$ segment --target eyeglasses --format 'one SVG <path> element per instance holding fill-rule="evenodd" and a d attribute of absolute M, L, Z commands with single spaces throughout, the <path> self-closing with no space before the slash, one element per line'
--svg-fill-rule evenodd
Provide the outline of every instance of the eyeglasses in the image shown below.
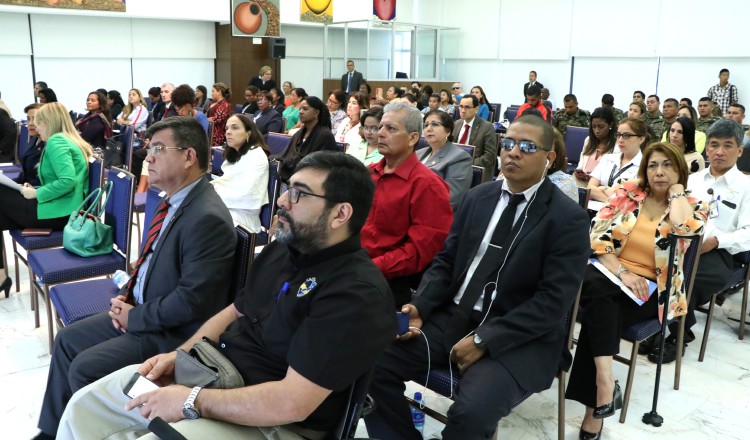
<path fill-rule="evenodd" d="M 461 88 L 462 87 L 452 87 L 452 90 L 457 90 Z"/>
<path fill-rule="evenodd" d="M 161 152 L 167 150 L 184 150 L 188 149 L 184 147 L 180 147 L 166 146 L 159 145 L 157 146 L 151 146 L 147 148 L 147 152 L 152 156 L 155 156 Z"/>
<path fill-rule="evenodd" d="M 319 195 L 301 190 L 295 187 L 288 187 L 287 191 L 289 199 L 291 204 L 298 204 L 299 200 L 302 195 L 311 196 L 324 199 L 332 202 L 336 201 L 329 198 L 324 195 Z"/>
<path fill-rule="evenodd" d="M 329 99 L 327 102 L 328 104 L 332 105 L 336 105 L 340 104 L 340 102 L 334 101 Z"/>
<path fill-rule="evenodd" d="M 537 148 L 546 151 L 550 151 L 551 149 L 540 146 L 531 141 L 523 140 L 518 142 L 512 139 L 504 138 L 501 142 L 501 147 L 506 150 L 511 151 L 517 145 L 522 152 L 529 154 L 537 152 Z"/>
<path fill-rule="evenodd" d="M 459 109 L 464 110 L 474 109 L 476 107 L 471 106 L 459 105 Z"/>
<path fill-rule="evenodd" d="M 622 133 L 618 132 L 617 134 L 616 132 L 616 138 L 618 139 L 622 137 L 624 140 L 628 140 L 634 137 L 636 137 L 639 135 L 632 133 Z"/>
<path fill-rule="evenodd" d="M 423 128 L 426 129 L 429 127 L 438 128 L 436 127 L 441 127 L 442 125 L 440 122 L 436 121 L 428 121 L 430 122 L 426 122 L 423 124 Z"/>
<path fill-rule="evenodd" d="M 375 133 L 378 132 L 379 128 L 378 126 L 361 126 L 363 132 L 371 133 Z"/>

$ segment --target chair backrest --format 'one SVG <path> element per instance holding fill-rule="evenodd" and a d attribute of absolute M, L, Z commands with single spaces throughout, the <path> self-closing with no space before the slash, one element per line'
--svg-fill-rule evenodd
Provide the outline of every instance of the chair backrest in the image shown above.
<path fill-rule="evenodd" d="M 462 144 L 456 143 L 455 145 L 460 148 L 467 152 L 472 158 L 474 158 L 475 150 L 475 146 L 466 144 Z"/>
<path fill-rule="evenodd" d="M 123 168 L 130 170 L 132 166 L 132 157 L 134 141 L 134 127 L 130 125 L 126 125 L 121 128 L 120 133 L 123 144 L 124 164 Z"/>
<path fill-rule="evenodd" d="M 499 122 L 501 111 L 502 106 L 501 103 L 490 103 L 490 109 L 491 107 L 493 117 L 491 118 L 490 122 Z"/>
<path fill-rule="evenodd" d="M 346 409 L 334 433 L 333 438 L 338 439 L 350 439 L 354 438 L 358 423 L 361 417 L 374 369 L 370 370 L 357 379 L 353 385 L 349 388 Z"/>
<path fill-rule="evenodd" d="M 270 132 L 267 135 L 267 143 L 271 156 L 277 156 L 283 153 L 286 149 L 291 141 L 291 136 L 283 134 Z"/>
<path fill-rule="evenodd" d="M 269 174 L 268 191 L 269 203 L 262 206 L 260 213 L 260 222 L 263 229 L 257 236 L 256 241 L 258 245 L 263 244 L 267 244 L 269 241 L 268 231 L 271 226 L 271 222 L 276 210 L 277 200 L 281 193 L 280 188 L 280 183 L 278 173 L 279 161 L 273 160 L 269 162 Z"/>
<path fill-rule="evenodd" d="M 702 240 L 702 235 L 681 236 L 672 234 L 668 234 L 669 246 L 669 257 L 668 261 L 674 261 L 677 254 L 677 248 L 685 248 L 684 255 L 682 259 L 682 268 L 683 278 L 685 285 L 685 293 L 688 303 L 689 303 L 696 271 L 700 256 L 700 248 Z M 667 279 L 666 290 L 669 292 L 672 288 L 672 279 L 674 275 L 674 265 L 669 263 L 667 273 Z M 691 242 L 685 245 L 686 240 Z"/>
<path fill-rule="evenodd" d="M 219 176 L 223 175 L 223 170 L 222 172 L 221 166 L 224 160 L 223 156 L 224 152 L 223 148 L 219 147 L 212 147 L 211 173 L 215 175 Z"/>
<path fill-rule="evenodd" d="M 17 122 L 17 145 L 15 157 L 15 161 L 20 164 L 20 158 L 25 154 L 29 147 L 29 133 L 27 124 L 22 122 Z"/>
<path fill-rule="evenodd" d="M 244 288 L 247 280 L 250 266 L 254 258 L 254 251 L 256 244 L 256 235 L 244 226 L 239 223 L 235 228 L 237 239 L 233 269 L 233 273 L 229 291 L 233 293 L 231 301 L 234 301 L 234 297 Z"/>
<path fill-rule="evenodd" d="M 148 234 L 151 223 L 165 193 L 155 185 L 151 185 L 146 192 L 146 204 L 144 210 L 144 225 L 141 240 L 141 249 L 139 249 L 139 253 L 143 251 L 143 247 L 147 241 Z"/>
<path fill-rule="evenodd" d="M 341 152 L 345 152 L 348 146 L 348 143 L 338 142 L 336 142 L 336 144 L 337 150 Z"/>
<path fill-rule="evenodd" d="M 415 150 L 416 151 L 417 151 L 423 148 L 429 147 L 429 145 L 426 141 L 424 137 L 420 137 L 414 148 Z"/>
<path fill-rule="evenodd" d="M 133 210 L 134 186 L 134 175 L 125 170 L 114 167 L 107 171 L 107 181 L 114 183 L 105 208 L 105 223 L 113 227 L 113 240 L 118 249 L 125 255 L 126 261 L 130 261 L 130 242 L 132 227 L 131 229 Z"/>
<path fill-rule="evenodd" d="M 482 182 L 484 170 L 484 168 L 479 166 L 473 165 L 472 166 L 472 177 L 471 186 L 472 188 L 478 185 Z"/>
<path fill-rule="evenodd" d="M 235 113 L 242 113 L 242 110 L 244 106 L 241 104 L 236 104 L 235 107 Z"/>
<path fill-rule="evenodd" d="M 104 165 L 102 160 L 92 157 L 89 161 L 89 194 L 97 188 L 101 188 L 103 183 L 103 175 Z"/>
<path fill-rule="evenodd" d="M 578 200 L 579 204 L 584 210 L 588 209 L 588 204 L 590 196 L 590 189 L 588 188 L 583 188 L 579 187 L 578 190 Z"/>
<path fill-rule="evenodd" d="M 589 133 L 589 129 L 585 127 L 580 127 L 568 126 L 566 129 L 566 133 L 564 139 L 566 154 L 568 163 L 575 164 L 577 165 L 582 151 L 584 142 Z"/>
<path fill-rule="evenodd" d="M 510 105 L 506 110 L 504 114 L 504 118 L 508 120 L 509 123 L 513 121 L 516 117 L 517 113 L 520 108 L 520 106 L 516 105 Z"/>

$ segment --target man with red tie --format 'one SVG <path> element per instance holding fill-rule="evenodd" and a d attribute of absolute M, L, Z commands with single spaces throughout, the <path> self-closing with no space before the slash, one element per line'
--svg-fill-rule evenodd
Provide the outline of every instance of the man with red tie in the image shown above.
<path fill-rule="evenodd" d="M 37 439 L 53 438 L 67 402 L 75 391 L 127 365 L 139 363 L 159 353 L 173 350 L 199 328 L 202 323 L 222 309 L 231 301 L 229 286 L 234 257 L 236 238 L 231 217 L 226 207 L 204 176 L 208 165 L 209 149 L 205 131 L 195 118 L 168 118 L 149 127 L 146 136 L 150 141 L 146 160 L 149 164 L 149 181 L 163 190 L 166 194 L 151 224 L 145 246 L 135 265 L 131 279 L 113 300 L 110 311 L 91 316 L 66 327 L 58 333 L 54 344 L 47 385 L 38 425 L 41 431 Z"/>
<path fill-rule="evenodd" d="M 461 144 L 471 145 L 475 147 L 473 161 L 474 165 L 481 166 L 484 170 L 482 182 L 490 181 L 494 175 L 497 163 L 497 135 L 495 134 L 493 124 L 481 118 L 476 116 L 479 103 L 475 95 L 467 94 L 460 99 L 459 110 L 461 119 L 456 120 L 452 134 L 454 142 Z"/>

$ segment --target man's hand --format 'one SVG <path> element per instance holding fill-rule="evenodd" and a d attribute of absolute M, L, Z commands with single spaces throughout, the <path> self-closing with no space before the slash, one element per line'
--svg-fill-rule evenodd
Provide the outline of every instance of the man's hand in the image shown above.
<path fill-rule="evenodd" d="M 113 324 L 115 328 L 125 333 L 127 332 L 128 324 L 128 315 L 133 306 L 125 302 L 126 297 L 119 295 L 111 300 L 111 307 L 109 313 L 109 315 L 112 319 Z"/>
<path fill-rule="evenodd" d="M 156 417 L 159 417 L 168 423 L 174 423 L 185 418 L 182 413 L 182 408 L 192 389 L 181 385 L 172 385 L 139 395 L 126 404 L 125 409 L 129 411 L 140 406 L 140 412 L 143 417 L 151 420 Z"/>
<path fill-rule="evenodd" d="M 176 351 L 173 352 L 161 354 L 152 357 L 146 360 L 138 369 L 138 373 L 161 386 L 171 385 L 174 381 L 174 375 L 176 359 Z"/>
<path fill-rule="evenodd" d="M 717 248 L 719 243 L 717 238 L 715 237 L 709 237 L 702 242 L 700 252 L 702 254 L 706 253 L 713 250 Z"/>
<path fill-rule="evenodd" d="M 465 372 L 471 365 L 480 359 L 486 354 L 487 350 L 476 346 L 473 341 L 473 334 L 464 338 L 454 345 L 452 349 L 451 360 L 456 363 L 461 373 Z"/>
<path fill-rule="evenodd" d="M 414 305 L 410 304 L 405 304 L 402 308 L 401 312 L 409 315 L 409 331 L 406 333 L 397 337 L 398 340 L 407 340 L 419 335 L 421 332 L 420 330 L 423 324 L 423 321 L 417 309 Z"/>

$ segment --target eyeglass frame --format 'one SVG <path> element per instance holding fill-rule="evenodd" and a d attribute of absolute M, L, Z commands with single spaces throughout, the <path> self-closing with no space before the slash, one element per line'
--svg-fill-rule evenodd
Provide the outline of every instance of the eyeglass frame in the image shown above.
<path fill-rule="evenodd" d="M 617 132 L 615 136 L 617 140 L 618 139 L 621 137 L 626 141 L 634 137 L 640 137 L 642 136 L 635 133 L 623 133 Z"/>
<path fill-rule="evenodd" d="M 501 148 L 507 151 L 512 151 L 517 145 L 520 151 L 527 154 L 531 154 L 535 153 L 540 149 L 546 152 L 552 151 L 552 148 L 546 148 L 542 146 L 536 144 L 535 142 L 528 140 L 515 141 L 514 139 L 507 138 L 503 138 L 500 143 Z M 506 146 L 506 141 L 512 143 L 508 149 Z M 533 151 L 527 151 L 532 149 L 533 147 Z"/>
<path fill-rule="evenodd" d="M 165 146 L 161 145 L 151 146 L 150 144 L 150 146 L 146 148 L 148 154 L 155 157 L 156 156 L 160 153 L 164 151 L 171 150 L 179 151 L 180 150 L 186 150 L 190 148 L 185 147 Z"/>
<path fill-rule="evenodd" d="M 305 191 L 293 186 L 289 186 L 285 192 L 288 193 L 288 197 L 291 204 L 297 204 L 299 201 L 301 195 L 313 196 L 314 197 L 321 198 L 330 202 L 339 203 L 339 202 L 330 198 L 325 195 L 320 195 Z"/>

